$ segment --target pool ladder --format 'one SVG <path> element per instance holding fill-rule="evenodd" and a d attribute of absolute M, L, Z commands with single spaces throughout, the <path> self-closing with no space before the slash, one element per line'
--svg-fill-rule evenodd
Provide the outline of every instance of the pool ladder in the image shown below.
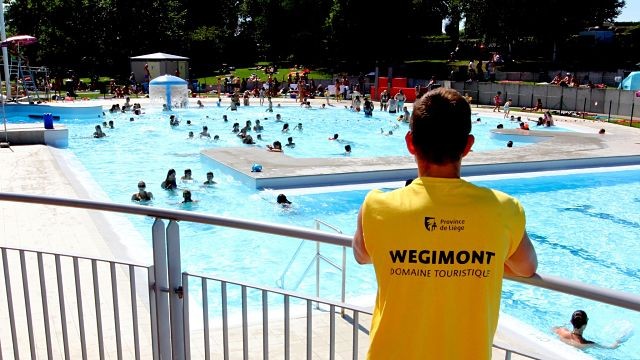
<path fill-rule="evenodd" d="M 320 298 L 320 262 L 323 261 L 341 272 L 341 302 L 345 303 L 346 273 L 346 247 L 342 246 L 342 263 L 340 267 L 330 259 L 321 254 L 320 249 L 320 243 L 316 241 L 316 253 L 304 271 L 295 284 L 290 290 L 296 290 L 300 285 L 314 264 L 316 269 L 316 297 Z M 302 240 L 298 246 L 291 259 L 285 268 L 283 272 L 276 282 L 277 286 L 283 289 L 285 288 L 285 277 L 289 271 L 292 265 L 300 253 L 303 246 L 308 240 Z M 343 232 L 339 229 L 321 220 L 315 219 L 314 220 L 316 230 L 321 230 L 321 227 L 325 227 L 337 233 L 342 234 Z M 320 307 L 316 302 L 316 310 Z"/>

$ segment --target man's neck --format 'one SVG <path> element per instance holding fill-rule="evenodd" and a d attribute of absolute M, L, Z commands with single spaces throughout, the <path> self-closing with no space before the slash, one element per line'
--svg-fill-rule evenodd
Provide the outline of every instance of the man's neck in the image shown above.
<path fill-rule="evenodd" d="M 449 178 L 460 178 L 461 161 L 453 163 L 448 163 L 443 165 L 439 164 L 433 164 L 426 161 L 417 160 L 418 170 L 419 177 Z"/>

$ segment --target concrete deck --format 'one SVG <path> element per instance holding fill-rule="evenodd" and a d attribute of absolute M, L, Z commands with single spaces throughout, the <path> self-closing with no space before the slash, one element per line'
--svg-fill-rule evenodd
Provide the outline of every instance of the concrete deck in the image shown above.
<path fill-rule="evenodd" d="M 140 263 L 148 263 L 150 251 L 122 217 L 113 217 L 90 211 L 4 202 L 0 202 L 0 245 L 44 251 L 69 253 L 75 255 Z M 463 173 L 470 174 L 475 166 L 481 166 L 482 172 L 526 170 L 552 167 L 585 166 L 597 163 L 602 166 L 614 164 L 638 163 L 640 158 L 640 130 L 609 124 L 557 118 L 556 122 L 585 132 L 566 135 L 558 134 L 548 141 L 521 148 L 514 148 L 482 153 L 473 153 L 465 159 Z M 342 159 L 293 159 L 283 154 L 271 153 L 257 149 L 247 149 L 242 152 L 221 149 L 221 151 L 205 151 L 206 155 L 214 158 L 261 187 L 284 186 L 288 187 L 339 182 L 400 180 L 415 176 L 415 167 L 410 157 L 367 159 L 348 158 Z M 94 184 L 81 184 L 73 177 L 74 165 L 62 160 L 58 150 L 41 145 L 0 148 L 0 191 L 100 200 L 106 200 L 106 195 Z M 559 343 L 548 349 L 554 339 L 540 339 L 533 334 L 507 323 L 501 318 L 496 343 L 545 359 L 583 359 L 584 354 Z M 314 358 L 325 359 L 328 342 L 319 330 L 321 338 L 313 341 L 325 348 L 314 349 Z M 340 324 L 337 339 L 350 338 L 351 328 Z M 10 344 L 2 342 L 2 358 L 13 358 Z M 262 173 L 250 173 L 250 165 L 259 161 L 265 169 Z M 326 313 L 313 320 L 320 328 L 329 321 Z M 20 339 L 23 357 L 28 350 L 28 339 L 24 336 Z M 45 357 L 42 351 L 43 339 L 36 337 L 38 357 Z M 250 332 L 252 341 L 260 342 L 259 327 Z M 107 345 L 107 358 L 114 358 L 113 342 Z M 5 309 L 0 309 L 0 321 L 8 325 Z M 96 344 L 90 344 L 90 358 L 96 357 Z M 60 340 L 57 336 L 55 357 L 60 358 Z M 195 343 L 192 358 L 200 358 L 204 355 L 196 349 Z M 281 174 L 298 175 L 302 181 L 280 176 Z M 251 358 L 259 358 L 260 347 L 256 346 Z M 366 350 L 366 336 L 361 343 L 361 356 Z M 217 99 L 204 99 L 205 105 L 214 103 Z M 132 358 L 131 349 L 126 349 L 125 358 Z M 606 135 L 596 134 L 601 127 L 606 129 Z M 118 101 L 104 101 L 104 106 L 109 106 Z M 6 334 L 8 327 L 2 326 L 0 332 Z M 493 354 L 497 358 L 502 354 L 496 349 Z M 20 287 L 20 279 L 13 283 Z M 288 100 L 277 100 L 285 103 L 294 101 Z M 499 166 L 491 171 L 490 166 Z M 271 182 L 258 182 L 263 179 Z M 242 341 L 236 337 L 234 342 Z M 134 99 L 139 102 L 145 99 Z"/>

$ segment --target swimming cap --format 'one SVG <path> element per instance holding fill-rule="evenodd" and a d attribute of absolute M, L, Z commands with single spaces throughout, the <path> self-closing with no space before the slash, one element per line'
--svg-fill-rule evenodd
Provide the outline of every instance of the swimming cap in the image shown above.
<path fill-rule="evenodd" d="M 250 171 L 255 172 L 261 172 L 262 170 L 262 165 L 258 164 L 253 164 L 252 166 L 252 170 Z"/>

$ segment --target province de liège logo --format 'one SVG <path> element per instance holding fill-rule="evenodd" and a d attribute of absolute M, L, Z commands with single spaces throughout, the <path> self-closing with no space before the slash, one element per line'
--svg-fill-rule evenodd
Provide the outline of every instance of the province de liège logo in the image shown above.
<path fill-rule="evenodd" d="M 427 231 L 435 231 L 437 228 L 437 223 L 435 218 L 433 217 L 425 217 L 424 220 L 424 225 Z"/>

